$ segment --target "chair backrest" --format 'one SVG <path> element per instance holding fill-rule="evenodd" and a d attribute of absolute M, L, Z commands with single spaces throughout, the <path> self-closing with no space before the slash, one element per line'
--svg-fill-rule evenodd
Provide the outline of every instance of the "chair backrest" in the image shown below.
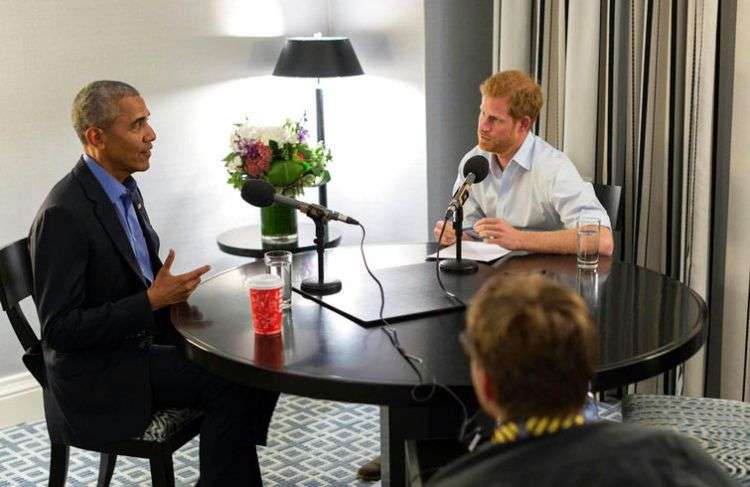
<path fill-rule="evenodd" d="M 30 325 L 21 308 L 20 301 L 32 295 L 32 270 L 28 245 L 28 238 L 24 238 L 8 245 L 0 250 L 0 302 L 11 323 L 17 338 L 25 352 L 23 360 L 27 368 L 42 385 L 46 384 L 40 341 Z"/>
<path fill-rule="evenodd" d="M 593 188 L 597 197 L 609 216 L 613 231 L 620 231 L 622 226 L 623 210 L 622 212 L 623 200 L 621 199 L 622 187 L 620 186 L 593 183 Z"/>

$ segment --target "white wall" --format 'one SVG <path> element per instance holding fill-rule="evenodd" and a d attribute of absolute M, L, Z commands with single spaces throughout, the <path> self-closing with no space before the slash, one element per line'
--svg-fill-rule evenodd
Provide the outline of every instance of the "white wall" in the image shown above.
<path fill-rule="evenodd" d="M 150 109 L 157 138 L 150 171 L 136 176 L 144 194 L 150 217 L 161 237 L 163 254 L 170 247 L 176 248 L 176 272 L 209 262 L 217 271 L 245 260 L 220 254 L 214 240 L 223 230 L 258 222 L 258 210 L 248 206 L 227 183 L 222 162 L 232 124 L 250 114 L 271 122 L 299 116 L 305 109 L 314 121 L 314 81 L 269 76 L 286 36 L 313 34 L 350 35 L 366 75 L 352 78 L 325 80 L 327 138 L 334 155 L 328 204 L 366 224 L 370 241 L 422 241 L 426 232 L 424 113 L 424 52 L 422 2 L 417 0 L 380 2 L 373 6 L 352 0 L 220 0 L 188 2 L 177 0 L 135 0 L 127 2 L 72 0 L 49 2 L 10 0 L 0 4 L 0 212 L 0 246 L 26 235 L 34 214 L 50 187 L 72 167 L 81 151 L 68 119 L 73 96 L 86 83 L 95 79 L 122 79 L 140 89 Z M 19 348 L 4 314 L 0 318 L 0 378 L 22 371 Z M 316 201 L 316 189 L 303 198 Z M 346 241 L 353 243 L 356 235 L 347 234 Z"/>
<path fill-rule="evenodd" d="M 331 30 L 338 35 L 348 36 L 354 45 L 367 76 L 326 80 L 326 136 L 338 159 L 333 168 L 335 175 L 348 183 L 331 185 L 329 191 L 329 205 L 357 218 L 368 228 L 368 241 L 389 241 L 394 242 L 423 241 L 427 232 L 427 204 L 425 124 L 424 21 L 422 1 L 388 0 L 369 1 L 353 0 L 330 0 Z M 346 235 L 358 242 L 361 235 L 357 228 L 345 227 Z"/>

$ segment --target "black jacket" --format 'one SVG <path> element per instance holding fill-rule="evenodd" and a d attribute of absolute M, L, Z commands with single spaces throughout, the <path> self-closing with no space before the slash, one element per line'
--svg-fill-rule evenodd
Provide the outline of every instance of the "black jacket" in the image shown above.
<path fill-rule="evenodd" d="M 34 280 L 34 297 L 40 321 L 47 385 L 44 396 L 45 412 L 51 439 L 81 446 L 94 446 L 128 438 L 144 432 L 152 414 L 147 351 L 142 345 L 145 336 L 170 334 L 168 309 L 153 313 L 146 294 L 147 286 L 115 209 L 98 181 L 81 158 L 72 171 L 54 186 L 37 214 L 30 231 L 30 249 Z M 136 204 L 136 209 L 150 253 L 154 274 L 162 267 L 158 258 L 159 240 L 150 223 L 144 207 Z"/>
<path fill-rule="evenodd" d="M 739 486 L 695 441 L 672 432 L 655 429 L 648 429 L 634 425 L 603 421 L 598 423 L 504 445 L 487 443 L 472 453 L 468 454 L 436 473 L 427 484 L 433 487 L 492 486 L 515 487 L 528 486 L 539 487 L 596 486 L 619 487 L 706 487 Z"/>

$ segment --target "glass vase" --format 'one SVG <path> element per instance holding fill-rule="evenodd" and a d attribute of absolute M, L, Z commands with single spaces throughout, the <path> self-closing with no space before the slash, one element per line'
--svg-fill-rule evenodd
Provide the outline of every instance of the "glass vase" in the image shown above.
<path fill-rule="evenodd" d="M 274 245 L 292 245 L 297 243 L 297 211 L 293 208 L 282 206 L 275 203 L 270 206 L 260 208 L 261 216 L 261 236 L 263 244 Z"/>

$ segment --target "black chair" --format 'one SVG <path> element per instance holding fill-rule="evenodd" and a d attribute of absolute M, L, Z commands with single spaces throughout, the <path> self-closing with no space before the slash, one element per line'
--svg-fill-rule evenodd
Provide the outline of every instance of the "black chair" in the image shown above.
<path fill-rule="evenodd" d="M 623 200 L 621 199 L 622 187 L 613 185 L 606 185 L 593 183 L 593 188 L 598 199 L 609 216 L 612 226 L 612 231 L 621 231 L 623 223 Z"/>
<path fill-rule="evenodd" d="M 201 412 L 188 409 L 165 409 L 155 413 L 147 429 L 140 437 L 124 441 L 101 450 L 98 487 L 109 486 L 118 454 L 149 459 L 153 485 L 159 487 L 174 487 L 172 453 L 198 434 L 203 416 Z M 20 302 L 32 294 L 32 271 L 28 247 L 28 239 L 24 238 L 0 249 L 0 302 L 24 351 L 23 360 L 26 367 L 45 390 L 46 384 L 45 371 L 40 342 L 21 309 Z M 69 451 L 70 445 L 51 443 L 49 486 L 64 486 L 68 467 Z"/>

